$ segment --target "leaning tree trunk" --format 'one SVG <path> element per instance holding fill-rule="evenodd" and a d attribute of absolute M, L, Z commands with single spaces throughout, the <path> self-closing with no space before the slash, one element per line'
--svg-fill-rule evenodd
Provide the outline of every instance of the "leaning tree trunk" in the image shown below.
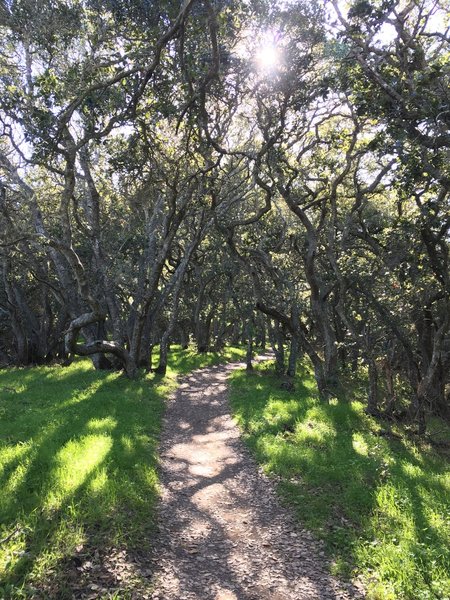
<path fill-rule="evenodd" d="M 179 308 L 179 298 L 189 257 L 196 245 L 194 240 L 184 258 L 184 262 L 180 266 L 174 287 L 172 303 L 172 309 L 168 325 L 162 337 L 160 345 L 160 359 L 159 364 L 155 372 L 160 374 L 165 375 L 167 370 L 168 354 L 170 340 L 177 323 Z"/>
<path fill-rule="evenodd" d="M 319 378 L 316 377 L 318 386 L 323 387 L 326 396 L 328 389 L 335 387 L 338 382 L 338 376 L 337 369 L 338 363 L 336 337 L 331 319 L 328 300 L 323 293 L 323 281 L 317 268 L 318 231 L 306 212 L 297 202 L 295 198 L 283 187 L 279 186 L 279 190 L 289 207 L 299 218 L 305 230 L 306 236 L 305 249 L 299 252 L 303 260 L 305 276 L 310 288 L 310 304 L 315 328 L 319 333 L 322 339 L 324 360 L 320 368 L 314 364 L 315 372 L 321 371 Z"/>
<path fill-rule="evenodd" d="M 170 331 L 168 328 L 164 333 L 161 340 L 160 345 L 159 362 L 158 366 L 155 370 L 155 373 L 165 376 L 167 370 L 168 356 L 170 336 Z"/>
<path fill-rule="evenodd" d="M 425 404 L 425 398 L 422 392 L 420 384 L 418 389 L 415 393 L 413 399 L 413 415 L 414 419 L 417 424 L 417 435 L 424 435 L 426 432 Z"/>
<path fill-rule="evenodd" d="M 190 340 L 189 337 L 189 324 L 184 320 L 180 322 L 178 322 L 179 338 L 179 342 L 183 350 L 184 350 L 188 349 Z"/>
<path fill-rule="evenodd" d="M 10 265 L 4 260 L 3 269 L 3 279 L 7 300 L 7 305 L 11 326 L 12 333 L 14 337 L 16 349 L 14 362 L 18 365 L 27 365 L 32 362 L 31 343 L 32 328 L 30 326 L 29 320 L 23 310 L 23 302 L 20 298 L 19 292 L 14 284 L 9 281 L 8 274 Z"/>
<path fill-rule="evenodd" d="M 220 316 L 216 323 L 216 327 L 214 335 L 213 347 L 215 351 L 221 351 L 225 345 L 225 336 L 227 332 L 227 325 L 226 321 L 227 315 L 227 307 L 225 301 L 222 306 L 222 310 L 220 312 Z"/>
<path fill-rule="evenodd" d="M 107 336 L 105 324 L 105 320 L 98 320 L 97 324 L 93 324 L 87 327 L 83 328 L 83 334 L 88 344 L 95 343 L 96 340 L 104 340 Z M 111 362 L 104 353 L 97 353 L 90 356 L 94 367 L 97 370 L 110 370 L 114 367 Z"/>
<path fill-rule="evenodd" d="M 426 426 L 425 411 L 426 401 L 432 399 L 433 389 L 433 385 L 439 375 L 439 371 L 441 364 L 444 345 L 444 340 L 450 324 L 450 314 L 449 316 L 450 306 L 448 301 L 445 307 L 445 314 L 439 328 L 434 332 L 431 359 L 428 364 L 425 373 L 420 374 L 418 378 L 418 384 L 415 390 L 413 406 L 418 427 L 418 434 L 421 435 L 425 434 Z"/>

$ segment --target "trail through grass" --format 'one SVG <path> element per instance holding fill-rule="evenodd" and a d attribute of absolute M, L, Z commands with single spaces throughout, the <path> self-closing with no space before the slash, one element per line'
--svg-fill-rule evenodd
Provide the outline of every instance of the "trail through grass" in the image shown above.
<path fill-rule="evenodd" d="M 238 349 L 228 349 L 223 353 L 196 354 L 192 351 L 175 348 L 170 352 L 167 378 L 150 375 L 132 382 L 119 373 L 94 371 L 89 360 L 76 361 L 69 367 L 55 366 L 0 370 L 0 598 L 71 597 L 67 571 L 76 556 L 104 548 L 146 551 L 151 546 L 155 504 L 158 494 L 157 461 L 157 445 L 164 399 L 175 386 L 175 377 L 198 367 L 241 358 L 245 352 Z"/>
<path fill-rule="evenodd" d="M 330 404 L 319 403 L 312 374 L 304 367 L 297 379 L 295 392 L 283 391 L 265 363 L 252 374 L 237 370 L 232 375 L 231 399 L 234 412 L 250 447 L 266 471 L 279 477 L 279 490 L 286 502 L 292 506 L 301 521 L 323 539 L 333 562 L 332 571 L 342 576 L 361 574 L 368 589 L 370 598 L 380 600 L 425 600 L 450 598 L 450 472 L 447 458 L 427 445 L 380 434 L 380 424 L 365 414 L 363 403 L 357 400 L 355 390 L 350 397 L 332 400 Z"/>

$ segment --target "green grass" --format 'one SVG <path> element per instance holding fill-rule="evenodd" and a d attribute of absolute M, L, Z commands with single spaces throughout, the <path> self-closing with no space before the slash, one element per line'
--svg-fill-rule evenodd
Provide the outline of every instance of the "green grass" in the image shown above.
<path fill-rule="evenodd" d="M 286 502 L 292 506 L 299 519 L 323 541 L 332 560 L 332 572 L 345 577 L 360 575 L 368 591 L 368 598 L 380 600 L 425 600 L 450 598 L 450 472 L 446 458 L 425 444 L 419 445 L 407 437 L 379 436 L 380 424 L 366 414 L 355 388 L 349 398 L 334 399 L 328 404 L 320 403 L 312 375 L 305 366 L 297 379 L 295 392 L 283 391 L 265 363 L 252 374 L 237 370 L 231 377 L 231 399 L 234 413 L 244 433 L 246 441 L 267 473 L 277 475 L 279 491 Z"/>
<path fill-rule="evenodd" d="M 77 558 L 84 560 L 98 550 L 121 549 L 129 553 L 146 551 L 151 546 L 155 503 L 158 497 L 157 446 L 164 399 L 175 386 L 175 376 L 196 368 L 242 357 L 245 351 L 228 348 L 223 354 L 213 353 L 199 355 L 175 347 L 170 354 L 167 377 L 163 379 L 153 375 L 131 382 L 119 373 L 93 371 L 90 361 L 80 360 L 67 367 L 55 366 L 0 370 L 0 598 L 70 598 L 71 579 Z M 128 597 L 125 592 L 116 598 Z"/>
<path fill-rule="evenodd" d="M 221 364 L 225 362 L 244 360 L 246 355 L 246 349 L 238 347 L 226 347 L 220 352 L 211 352 L 198 354 L 191 348 L 184 350 L 177 346 L 173 346 L 168 357 L 168 375 L 181 375 L 186 374 L 195 369 Z M 158 362 L 158 352 L 153 353 L 153 367 L 157 366 Z"/>

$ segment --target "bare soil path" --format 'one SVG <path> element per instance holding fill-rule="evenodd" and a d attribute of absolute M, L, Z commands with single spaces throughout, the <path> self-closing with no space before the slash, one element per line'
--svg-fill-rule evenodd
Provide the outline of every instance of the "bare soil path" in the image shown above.
<path fill-rule="evenodd" d="M 151 598 L 162 600 L 275 600 L 346 599 L 362 597 L 354 588 L 340 584 L 328 574 L 323 552 L 310 534 L 296 526 L 288 511 L 280 506 L 271 483 L 259 470 L 240 438 L 238 429 L 230 415 L 225 379 L 232 369 L 243 366 L 235 363 L 199 370 L 184 378 L 166 413 L 161 449 L 163 491 L 159 515 L 159 532 L 153 555 L 155 589 Z"/>

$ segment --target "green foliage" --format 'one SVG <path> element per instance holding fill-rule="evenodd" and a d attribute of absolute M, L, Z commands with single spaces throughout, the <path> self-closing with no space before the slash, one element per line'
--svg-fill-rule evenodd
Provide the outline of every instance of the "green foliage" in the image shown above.
<path fill-rule="evenodd" d="M 421 447 L 406 438 L 380 434 L 380 424 L 364 413 L 364 404 L 358 400 L 357 390 L 352 390 L 347 398 L 336 399 L 327 404 L 319 403 L 312 374 L 303 366 L 294 393 L 279 390 L 279 382 L 268 371 L 269 366 L 263 365 L 252 375 L 239 371 L 232 375 L 232 403 L 235 415 L 249 445 L 266 472 L 279 477 L 279 491 L 301 521 L 324 541 L 333 562 L 333 571 L 342 576 L 362 574 L 370 598 L 382 600 L 395 599 L 422 600 L 434 598 L 447 598 L 450 591 L 450 533 L 449 508 L 450 474 L 445 459 L 425 445 Z"/>

